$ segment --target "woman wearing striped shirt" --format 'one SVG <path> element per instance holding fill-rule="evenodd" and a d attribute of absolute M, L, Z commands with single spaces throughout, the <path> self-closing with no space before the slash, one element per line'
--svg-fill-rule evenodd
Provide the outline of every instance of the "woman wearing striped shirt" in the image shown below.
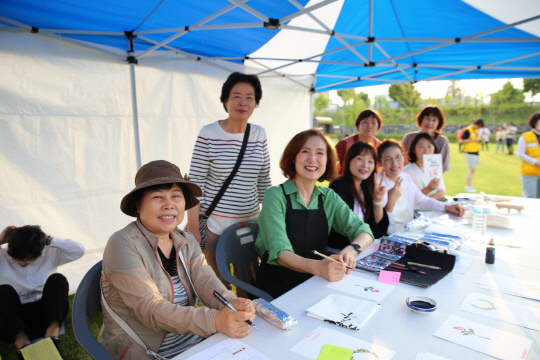
<path fill-rule="evenodd" d="M 201 203 L 188 211 L 188 231 L 195 235 L 198 241 L 202 241 L 199 229 L 199 214 L 204 214 L 234 167 L 239 154 L 249 119 L 262 97 L 262 91 L 259 79 L 254 75 L 249 75 L 236 72 L 230 75 L 223 85 L 220 99 L 228 115 L 227 119 L 217 121 L 202 128 L 195 144 L 190 169 L 190 180 L 199 185 L 205 194 L 199 198 Z M 252 220 L 257 220 L 266 189 L 271 186 L 270 173 L 270 163 L 266 132 L 261 126 L 251 124 L 247 147 L 238 171 L 209 218 L 206 229 L 204 251 L 207 261 L 218 275 L 215 252 L 217 241 L 224 230 L 234 223 Z"/>

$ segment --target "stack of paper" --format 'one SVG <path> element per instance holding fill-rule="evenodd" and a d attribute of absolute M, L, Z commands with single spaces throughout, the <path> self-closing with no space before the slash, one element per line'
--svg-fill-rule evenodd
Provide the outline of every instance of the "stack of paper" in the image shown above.
<path fill-rule="evenodd" d="M 321 320 L 346 328 L 359 331 L 375 313 L 381 306 L 374 302 L 351 298 L 337 294 L 331 294 L 311 307 L 307 309 L 307 315 L 314 318 Z"/>

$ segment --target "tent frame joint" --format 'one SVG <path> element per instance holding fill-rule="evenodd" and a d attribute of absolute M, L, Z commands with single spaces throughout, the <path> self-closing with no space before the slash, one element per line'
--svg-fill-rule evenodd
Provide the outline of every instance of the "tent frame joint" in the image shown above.
<path fill-rule="evenodd" d="M 134 56 L 128 56 L 126 59 L 127 63 L 130 64 L 138 64 L 138 59 Z"/>
<path fill-rule="evenodd" d="M 456 43 L 460 43 L 461 42 L 461 38 L 455 38 L 454 41 Z"/>
<path fill-rule="evenodd" d="M 269 30 L 276 30 L 281 26 L 280 21 L 279 19 L 273 18 L 269 18 L 267 23 L 265 20 L 263 27 Z"/>
<path fill-rule="evenodd" d="M 368 43 L 375 43 L 375 37 L 369 36 L 366 41 Z"/>
<path fill-rule="evenodd" d="M 34 33 L 39 33 L 39 28 L 32 26 L 31 29 L 31 31 L 29 32 Z"/>

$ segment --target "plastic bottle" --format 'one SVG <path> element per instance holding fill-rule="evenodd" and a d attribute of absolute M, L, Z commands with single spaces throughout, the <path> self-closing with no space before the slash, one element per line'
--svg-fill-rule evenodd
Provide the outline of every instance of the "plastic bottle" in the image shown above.
<path fill-rule="evenodd" d="M 483 202 L 478 202 L 480 203 L 475 204 L 473 208 L 472 228 L 474 233 L 485 235 L 487 228 L 487 208 L 485 207 Z"/>
<path fill-rule="evenodd" d="M 495 262 L 495 245 L 494 241 L 493 236 L 492 236 L 488 245 L 486 249 L 486 253 L 485 262 L 488 264 L 494 264 Z"/>

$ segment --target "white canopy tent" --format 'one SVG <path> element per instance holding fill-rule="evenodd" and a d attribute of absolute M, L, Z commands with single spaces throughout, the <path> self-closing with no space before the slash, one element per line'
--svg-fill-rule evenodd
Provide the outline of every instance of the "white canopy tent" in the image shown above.
<path fill-rule="evenodd" d="M 130 86 L 130 67 L 112 60 L 110 56 L 56 39 L 18 32 L 0 32 L 0 71 L 3 75 L 0 84 L 0 160 L 2 175 L 0 179 L 0 226 L 34 224 L 40 224 L 46 232 L 62 238 L 69 238 L 82 242 L 86 248 L 86 254 L 81 260 L 65 266 L 60 270 L 69 277 L 72 292 L 89 268 L 100 259 L 109 236 L 132 220 L 119 210 L 121 198 L 134 187 L 134 177 L 137 170 Z M 142 164 L 157 159 L 165 159 L 178 165 L 183 172 L 188 172 L 193 147 L 200 127 L 227 116 L 219 99 L 222 84 L 231 71 L 245 71 L 242 66 L 227 63 L 224 69 L 199 62 L 180 62 L 169 59 L 149 59 L 136 67 L 137 100 Z M 276 163 L 291 135 L 310 127 L 310 93 L 295 83 L 273 78 L 262 78 L 263 98 L 250 121 L 264 127 L 268 133 L 273 183 L 284 180 Z"/>
<path fill-rule="evenodd" d="M 0 3 L 0 164 L 4 174 L 0 178 L 0 226 L 37 223 L 53 235 L 72 238 L 85 244 L 88 252 L 83 259 L 64 268 L 74 289 L 88 268 L 99 260 L 108 237 L 131 220 L 119 211 L 120 198 L 131 189 L 138 166 L 154 159 L 166 159 L 179 165 L 187 173 L 196 136 L 202 126 L 227 116 L 219 101 L 220 86 L 231 71 L 242 71 L 259 74 L 263 84 L 263 98 L 251 121 L 265 127 L 269 139 L 273 183 L 283 180 L 277 165 L 283 148 L 292 135 L 311 126 L 311 92 L 370 85 L 445 79 L 513 77 L 540 77 L 540 1 L 524 0 L 517 4 L 502 0 L 395 1 L 343 0 L 219 0 L 193 1 L 94 0 L 83 4 L 74 0 L 37 3 L 31 0 L 5 0 Z"/>

